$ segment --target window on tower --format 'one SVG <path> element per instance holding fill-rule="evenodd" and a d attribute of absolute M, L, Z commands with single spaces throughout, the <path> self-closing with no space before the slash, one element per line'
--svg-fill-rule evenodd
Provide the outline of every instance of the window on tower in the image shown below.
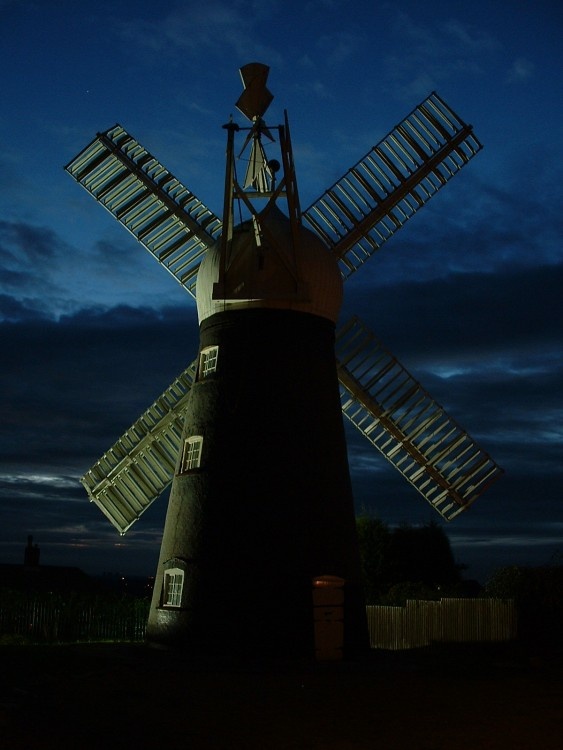
<path fill-rule="evenodd" d="M 204 379 L 217 370 L 218 355 L 219 347 L 217 346 L 211 346 L 205 348 L 200 352 L 198 374 L 198 379 Z"/>
<path fill-rule="evenodd" d="M 185 439 L 183 446 L 179 473 L 183 474 L 200 467 L 202 450 L 203 438 L 202 436 L 192 436 Z"/>
<path fill-rule="evenodd" d="M 163 592 L 162 604 L 166 607 L 181 607 L 182 601 L 182 594 L 184 582 L 184 571 L 179 568 L 172 568 L 165 571 L 164 575 Z"/>

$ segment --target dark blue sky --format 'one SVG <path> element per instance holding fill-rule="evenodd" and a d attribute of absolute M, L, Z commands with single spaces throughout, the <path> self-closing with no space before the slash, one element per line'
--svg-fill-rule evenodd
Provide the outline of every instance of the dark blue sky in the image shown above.
<path fill-rule="evenodd" d="M 563 556 L 562 159 L 561 90 L 563 11 L 556 2 L 346 2 L 337 0 L 168 2 L 0 0 L 0 91 L 0 331 L 2 358 L 0 393 L 0 562 L 20 562 L 28 532 L 40 543 L 44 564 L 75 564 L 88 571 L 154 572 L 165 507 L 162 499 L 121 539 L 88 498 L 77 480 L 192 359 L 197 345 L 195 303 L 122 227 L 63 172 L 63 167 L 99 132 L 119 122 L 215 212 L 221 214 L 226 122 L 241 91 L 238 67 L 256 59 L 271 66 L 269 86 L 275 97 L 266 119 L 276 125 L 288 109 L 302 206 L 306 207 L 434 89 L 473 127 L 486 148 L 345 285 L 345 314 L 358 313 L 440 403 L 506 469 L 506 476 L 446 529 L 458 561 L 470 565 L 467 574 L 483 578 L 498 564 L 543 564 Z M 369 507 L 390 524 L 439 520 L 425 501 L 357 435 L 350 432 L 350 461 L 358 507 Z"/>

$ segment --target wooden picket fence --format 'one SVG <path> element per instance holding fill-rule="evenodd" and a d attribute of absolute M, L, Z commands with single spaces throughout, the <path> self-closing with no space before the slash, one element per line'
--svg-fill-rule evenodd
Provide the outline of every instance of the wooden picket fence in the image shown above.
<path fill-rule="evenodd" d="M 375 605 L 366 607 L 370 637 L 371 648 L 395 650 L 422 647 L 434 643 L 501 642 L 515 639 L 517 632 L 517 612 L 514 600 L 485 598 L 474 599 L 448 598 L 435 601 L 408 600 L 405 607 Z"/>
<path fill-rule="evenodd" d="M 366 607 L 371 648 L 396 650 L 420 647 L 439 642 L 449 643 L 511 641 L 517 636 L 517 615 L 514 601 L 501 599 L 442 599 L 438 601 L 409 600 L 405 607 L 387 606 L 370 606 Z M 18 637 L 30 642 L 82 642 L 105 640 L 135 642 L 144 639 L 150 601 L 131 598 L 110 599 L 85 597 L 51 597 L 39 596 L 0 598 L 0 640 Z"/>
<path fill-rule="evenodd" d="M 124 599 L 107 600 L 103 599 L 71 598 L 66 601 L 61 597 L 32 596 L 6 600 L 0 599 L 0 638 L 7 640 L 19 637 L 29 642 L 62 643 L 89 641 L 141 641 L 144 637 L 149 605 L 148 601 L 132 599 Z"/>

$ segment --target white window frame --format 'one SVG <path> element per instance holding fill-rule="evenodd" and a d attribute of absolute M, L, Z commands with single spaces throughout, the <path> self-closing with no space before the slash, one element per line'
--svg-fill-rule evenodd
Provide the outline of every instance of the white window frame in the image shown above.
<path fill-rule="evenodd" d="M 163 592 L 163 607 L 181 607 L 185 574 L 183 570 L 179 568 L 171 568 L 164 571 Z"/>
<path fill-rule="evenodd" d="M 209 375 L 217 370 L 219 346 L 215 345 L 204 348 L 200 353 L 199 364 L 199 379 L 204 379 Z"/>
<path fill-rule="evenodd" d="M 203 436 L 195 435 L 184 439 L 181 459 L 179 473 L 183 474 L 193 470 L 199 468 L 201 464 L 202 449 L 203 443 Z"/>

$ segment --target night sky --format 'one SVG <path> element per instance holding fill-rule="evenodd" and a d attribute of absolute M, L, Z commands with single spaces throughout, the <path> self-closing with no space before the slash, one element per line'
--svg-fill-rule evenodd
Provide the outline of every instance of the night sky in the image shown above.
<path fill-rule="evenodd" d="M 87 497 L 78 479 L 191 361 L 198 347 L 195 302 L 116 221 L 62 170 L 97 133 L 119 122 L 217 214 L 221 215 L 226 122 L 231 114 L 242 123 L 233 105 L 242 91 L 238 67 L 255 60 L 271 67 L 268 85 L 275 97 L 265 120 L 278 125 L 288 109 L 302 208 L 306 208 L 434 89 L 465 120 L 472 123 L 485 148 L 345 285 L 344 319 L 357 312 L 418 380 L 507 472 L 471 509 L 446 526 L 457 562 L 468 566 L 464 576 L 484 579 L 499 565 L 563 563 L 563 320 L 561 35 L 563 30 L 563 6 L 554 0 L 451 2 L 350 2 L 342 0 L 215 0 L 155 3 L 144 0 L 0 0 L 0 92 L 0 337 L 0 562 L 21 563 L 28 533 L 40 544 L 42 564 L 79 566 L 88 573 L 154 574 L 166 505 L 164 496 L 121 538 Z M 357 507 L 371 510 L 389 524 L 443 522 L 407 482 L 350 427 L 349 454 Z"/>

